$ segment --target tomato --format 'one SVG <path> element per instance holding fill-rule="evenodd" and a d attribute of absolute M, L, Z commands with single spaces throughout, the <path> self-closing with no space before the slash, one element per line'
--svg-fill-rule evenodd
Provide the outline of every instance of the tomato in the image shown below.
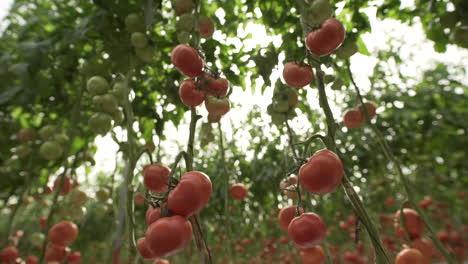
<path fill-rule="evenodd" d="M 311 83 L 314 79 L 314 74 L 311 67 L 307 65 L 300 65 L 294 62 L 290 62 L 284 65 L 283 73 L 283 77 L 285 81 L 288 85 L 293 87 L 300 88 L 305 86 Z"/>
<path fill-rule="evenodd" d="M 73 252 L 68 255 L 67 258 L 68 263 L 75 263 L 80 261 L 81 259 L 81 253 L 77 251 L 78 252 Z"/>
<path fill-rule="evenodd" d="M 185 13 L 188 13 L 192 11 L 194 7 L 194 2 L 193 4 L 192 0 L 176 0 L 174 4 L 175 13 L 179 16 Z"/>
<path fill-rule="evenodd" d="M 426 264 L 428 263 L 425 259 L 423 255 L 417 249 L 407 248 L 408 249 L 404 249 L 398 253 L 395 260 L 395 264 Z"/>
<path fill-rule="evenodd" d="M 365 102 L 364 105 L 367 110 L 367 111 L 369 115 L 370 119 L 372 119 L 376 116 L 376 112 L 377 106 L 374 102 Z M 365 116 L 364 108 L 362 104 L 361 103 L 358 107 L 359 111 L 362 113 L 363 119 L 366 119 L 366 114 Z"/>
<path fill-rule="evenodd" d="M 108 81 L 104 78 L 100 76 L 94 76 L 87 80 L 87 89 L 90 94 L 94 96 L 96 95 L 100 95 L 104 94 L 108 91 L 110 87 Z"/>
<path fill-rule="evenodd" d="M 325 20 L 320 29 L 310 32 L 307 37 L 306 41 L 306 45 L 309 50 L 314 54 L 318 56 L 324 56 L 329 54 L 335 50 L 341 45 L 344 40 L 345 36 L 345 29 L 341 22 L 334 18 L 330 18 Z"/>
<path fill-rule="evenodd" d="M 61 157 L 63 153 L 63 149 L 60 144 L 54 141 L 45 141 L 40 147 L 39 152 L 41 156 L 41 157 L 47 160 L 56 160 Z"/>
<path fill-rule="evenodd" d="M 197 106 L 204 102 L 206 96 L 206 92 L 200 89 L 197 89 L 195 81 L 190 79 L 187 79 L 182 82 L 179 88 L 179 95 L 183 103 L 187 106 Z"/>
<path fill-rule="evenodd" d="M 209 18 L 207 17 L 203 17 L 199 19 L 199 29 L 200 37 L 207 39 L 211 38 L 215 30 L 215 25 L 213 21 Z"/>
<path fill-rule="evenodd" d="M 364 121 L 364 116 L 362 112 L 358 110 L 354 109 L 351 109 L 346 111 L 343 117 L 343 121 L 344 125 L 348 128 L 358 128 Z"/>
<path fill-rule="evenodd" d="M 323 242 L 326 236 L 326 226 L 320 217 L 320 216 L 314 213 L 305 213 L 297 217 L 293 218 L 288 227 L 288 233 L 290 237 L 296 244 L 298 246 L 302 248 L 310 248 L 315 246 Z"/>
<path fill-rule="evenodd" d="M 99 201 L 104 202 L 105 202 L 110 198 L 110 194 L 108 190 L 104 188 L 99 189 L 96 193 L 96 197 Z"/>
<path fill-rule="evenodd" d="M 19 253 L 16 247 L 12 246 L 10 246 L 5 248 L 0 251 L 0 259 L 2 262 L 6 262 L 7 264 L 14 261 L 19 257 Z"/>
<path fill-rule="evenodd" d="M 448 243 L 450 240 L 449 233 L 446 231 L 444 230 L 440 230 L 442 231 L 437 232 L 437 236 L 440 241 L 444 243 Z"/>
<path fill-rule="evenodd" d="M 148 40 L 145 34 L 140 32 L 133 32 L 131 36 L 131 44 L 136 48 L 143 48 L 147 46 L 148 42 Z"/>
<path fill-rule="evenodd" d="M 230 187 L 230 191 L 229 191 L 232 198 L 236 200 L 243 200 L 247 197 L 248 191 L 247 187 L 244 185 L 240 183 L 236 184 L 235 184 Z"/>
<path fill-rule="evenodd" d="M 167 207 L 172 213 L 183 216 L 188 217 L 198 213 L 206 206 L 212 192 L 212 184 L 209 177 L 205 173 L 197 171 L 192 171 L 184 174 L 178 184 L 169 194 L 167 202 Z"/>
<path fill-rule="evenodd" d="M 46 228 L 46 224 L 47 218 L 45 216 L 41 216 L 39 220 L 39 225 L 41 229 L 42 229 Z"/>
<path fill-rule="evenodd" d="M 112 126 L 112 118 L 113 117 L 108 114 L 99 112 L 94 114 L 93 114 L 88 121 L 88 126 L 90 130 L 97 134 L 105 135 L 106 134 L 111 130 Z"/>
<path fill-rule="evenodd" d="M 39 232 L 33 232 L 29 237 L 29 242 L 36 247 L 40 248 L 40 246 L 41 248 L 45 239 L 45 235 L 43 233 Z"/>
<path fill-rule="evenodd" d="M 157 164 L 146 165 L 143 169 L 143 173 L 144 183 L 145 187 L 155 193 L 163 193 L 167 191 L 168 187 L 169 179 L 169 175 L 171 171 L 169 168 L 162 164 L 157 163 Z"/>
<path fill-rule="evenodd" d="M 47 247 L 45 254 L 45 260 L 52 262 L 54 261 L 61 262 L 66 256 L 67 254 L 66 247 L 57 245 L 51 244 Z"/>
<path fill-rule="evenodd" d="M 424 224 L 416 211 L 408 208 L 404 208 L 403 211 L 404 216 L 403 218 L 406 229 L 411 239 L 414 239 L 420 237 L 424 231 Z M 400 226 L 400 209 L 394 214 L 394 228 L 397 236 L 402 237 L 400 238 L 405 238 L 405 232 Z"/>
<path fill-rule="evenodd" d="M 116 97 L 112 94 L 106 94 L 102 95 L 97 95 L 92 98 L 93 102 L 96 106 L 98 110 L 110 114 L 116 112 L 118 108 L 118 102 Z"/>
<path fill-rule="evenodd" d="M 146 223 L 148 226 L 150 225 L 160 218 L 161 214 L 161 209 L 159 208 L 154 208 L 150 206 L 147 210 L 145 220 L 146 218 Z"/>
<path fill-rule="evenodd" d="M 393 197 L 389 196 L 385 199 L 384 204 L 389 207 L 393 205 L 394 205 L 394 204 L 395 201 Z"/>
<path fill-rule="evenodd" d="M 143 259 L 153 259 L 157 257 L 148 247 L 147 243 L 146 242 L 146 238 L 144 237 L 137 239 L 136 247 L 140 255 Z"/>
<path fill-rule="evenodd" d="M 70 196 L 70 202 L 75 206 L 80 207 L 78 206 L 82 206 L 87 202 L 88 198 L 88 197 L 86 193 L 80 190 L 77 189 L 73 191 Z"/>
<path fill-rule="evenodd" d="M 314 194 L 325 194 L 333 191 L 340 184 L 344 174 L 344 169 L 340 158 L 333 152 L 324 148 L 311 156 L 306 164 L 302 165 L 299 171 L 299 182 L 304 189 Z"/>
<path fill-rule="evenodd" d="M 203 61 L 195 49 L 186 44 L 179 44 L 172 50 L 171 55 L 171 61 L 174 66 L 183 74 L 189 77 L 193 78 L 198 76 L 202 74 L 203 70 Z"/>
<path fill-rule="evenodd" d="M 57 128 L 55 126 L 51 125 L 47 125 L 43 127 L 39 130 L 39 136 L 43 141 L 47 140 L 53 136 L 53 135 L 57 133 Z"/>
<path fill-rule="evenodd" d="M 142 193 L 138 192 L 137 191 L 134 195 L 134 203 L 137 205 L 141 205 L 145 204 L 145 197 Z"/>
<path fill-rule="evenodd" d="M 170 262 L 168 260 L 164 259 L 158 259 L 152 264 L 170 264 Z"/>
<path fill-rule="evenodd" d="M 216 123 L 219 122 L 222 116 L 220 115 L 219 115 L 208 113 L 208 117 L 207 115 L 208 122 L 212 123 Z"/>
<path fill-rule="evenodd" d="M 148 45 L 142 48 L 135 48 L 135 52 L 138 58 L 142 61 L 146 63 L 150 63 L 153 60 L 155 52 L 155 47 L 153 46 Z"/>
<path fill-rule="evenodd" d="M 18 132 L 16 136 L 16 138 L 19 142 L 24 143 L 26 143 L 35 140 L 37 136 L 36 131 L 32 128 L 21 128 Z"/>
<path fill-rule="evenodd" d="M 325 263 L 326 255 L 322 247 L 318 245 L 311 248 L 304 249 L 300 249 L 300 253 L 301 259 L 303 264 L 323 264 Z"/>
<path fill-rule="evenodd" d="M 188 13 L 180 16 L 176 24 L 176 28 L 177 32 L 191 32 L 193 29 L 196 21 L 194 15 L 190 13 Z"/>
<path fill-rule="evenodd" d="M 431 206 L 433 204 L 433 200 L 429 197 L 427 197 L 422 200 L 418 202 L 418 204 L 422 209 L 427 210 L 429 206 Z"/>
<path fill-rule="evenodd" d="M 222 98 L 217 98 L 213 96 L 207 96 L 205 100 L 205 106 L 208 112 L 216 116 L 222 116 L 229 112 L 230 108 L 230 104 L 228 99 L 224 97 Z"/>
<path fill-rule="evenodd" d="M 192 227 L 189 221 L 188 221 L 182 216 L 177 215 L 175 216 L 162 218 L 151 224 L 148 228 L 145 235 L 147 246 L 157 257 L 164 257 L 172 255 L 182 250 L 189 244 L 192 238 Z"/>
<path fill-rule="evenodd" d="M 78 232 L 78 227 L 73 222 L 67 221 L 62 221 L 57 223 L 49 230 L 48 234 L 48 238 L 50 242 L 56 245 L 62 246 L 66 246 L 70 245 L 77 239 L 79 231 Z"/>
<path fill-rule="evenodd" d="M 146 27 L 144 19 L 144 16 L 138 14 L 132 13 L 130 14 L 128 14 L 124 21 L 127 31 L 131 33 L 134 32 L 144 32 L 146 31 Z"/>
<path fill-rule="evenodd" d="M 278 215 L 278 219 L 280 227 L 280 228 L 287 232 L 288 231 L 288 227 L 293 218 L 296 216 L 297 210 L 297 206 L 295 205 L 291 205 L 293 206 L 284 207 L 286 208 L 281 209 Z M 304 213 L 303 209 L 301 208 L 299 208 L 299 212 L 300 214 Z"/>
<path fill-rule="evenodd" d="M 282 244 L 287 244 L 289 240 L 288 238 L 284 236 L 280 236 L 279 242 Z"/>
<path fill-rule="evenodd" d="M 199 81 L 199 85 L 202 87 L 207 90 L 207 95 L 211 95 L 222 96 L 220 97 L 226 96 L 227 93 L 229 88 L 229 82 L 227 79 L 223 78 L 214 78 L 211 74 L 205 73 L 200 76 Z"/>
<path fill-rule="evenodd" d="M 39 263 L 39 259 L 37 257 L 33 256 L 28 256 L 26 259 L 26 264 L 37 264 Z"/>
<path fill-rule="evenodd" d="M 420 251 L 420 252 L 425 258 L 428 263 L 436 254 L 436 250 L 431 240 L 430 240 L 426 238 L 417 238 L 411 242 L 411 247 Z"/>
<path fill-rule="evenodd" d="M 70 191 L 72 189 L 72 185 L 71 180 L 68 176 L 64 176 L 62 182 L 62 184 L 60 190 L 60 194 L 63 195 L 67 195 Z M 53 190 L 53 191 L 57 191 L 57 188 L 59 188 L 60 180 L 61 182 L 61 178 L 60 176 L 54 181 Z"/>

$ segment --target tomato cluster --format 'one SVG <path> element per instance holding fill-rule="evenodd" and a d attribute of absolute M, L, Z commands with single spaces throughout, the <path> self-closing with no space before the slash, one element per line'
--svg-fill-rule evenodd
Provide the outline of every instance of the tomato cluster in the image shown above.
<path fill-rule="evenodd" d="M 370 120 L 374 118 L 376 116 L 376 112 L 377 106 L 375 103 L 371 102 L 365 102 L 363 107 L 362 103 L 355 108 L 347 110 L 344 114 L 343 119 L 343 124 L 348 128 L 357 128 L 359 127 L 365 122 L 366 118 L 364 107 L 366 108 L 367 112 L 369 115 Z"/>

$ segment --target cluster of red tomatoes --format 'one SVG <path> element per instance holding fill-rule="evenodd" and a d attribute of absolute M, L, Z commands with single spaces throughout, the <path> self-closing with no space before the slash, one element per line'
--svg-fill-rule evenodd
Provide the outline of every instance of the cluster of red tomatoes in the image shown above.
<path fill-rule="evenodd" d="M 368 114 L 370 119 L 374 118 L 376 114 L 376 110 L 377 108 L 376 104 L 372 102 L 365 102 L 363 107 L 362 103 L 356 107 L 352 109 L 347 110 L 344 114 L 343 119 L 343 124 L 348 128 L 357 128 L 360 126 L 365 122 L 366 118 L 364 107 L 366 108 Z"/>
<path fill-rule="evenodd" d="M 185 173 L 175 187 L 171 190 L 174 180 L 170 178 L 171 170 L 162 164 L 157 163 L 145 166 L 143 170 L 144 186 L 155 195 L 163 195 L 163 205 L 157 208 L 149 207 L 146 214 L 146 222 L 148 226 L 144 237 L 137 240 L 137 248 L 141 256 L 145 259 L 157 259 L 173 255 L 184 249 L 190 242 L 192 238 L 192 226 L 188 218 L 197 214 L 205 207 L 208 202 L 212 192 L 212 185 L 208 176 L 202 172 L 196 171 L 192 171 Z"/>

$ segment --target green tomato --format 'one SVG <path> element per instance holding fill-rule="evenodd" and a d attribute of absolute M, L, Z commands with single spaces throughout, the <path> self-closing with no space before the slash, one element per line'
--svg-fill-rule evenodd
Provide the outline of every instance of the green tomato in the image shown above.
<path fill-rule="evenodd" d="M 286 91 L 288 103 L 290 109 L 292 109 L 296 107 L 298 103 L 298 96 L 294 89 L 287 89 Z"/>
<path fill-rule="evenodd" d="M 70 203 L 76 206 L 82 206 L 87 202 L 88 198 L 87 194 L 81 190 L 75 189 L 71 194 L 69 197 L 70 201 Z"/>
<path fill-rule="evenodd" d="M 86 209 L 82 207 L 78 206 L 74 206 L 69 208 L 68 213 L 67 215 L 70 220 L 78 220 L 84 217 L 86 213 Z"/>
<path fill-rule="evenodd" d="M 47 160 L 55 160 L 62 156 L 63 152 L 63 149 L 60 144 L 54 141 L 45 141 L 41 146 L 39 150 L 40 156 Z"/>
<path fill-rule="evenodd" d="M 191 41 L 191 34 L 189 32 L 185 31 L 181 31 L 177 33 L 177 38 L 178 42 L 183 44 L 188 43 Z"/>
<path fill-rule="evenodd" d="M 267 113 L 270 115 L 274 114 L 273 108 L 273 104 L 271 104 L 267 106 Z"/>
<path fill-rule="evenodd" d="M 279 113 L 283 113 L 288 111 L 289 107 L 289 102 L 286 100 L 280 100 L 282 101 L 277 101 L 273 102 L 273 111 Z"/>
<path fill-rule="evenodd" d="M 356 42 L 348 39 L 346 40 L 345 40 L 342 46 L 335 51 L 335 53 L 339 59 L 344 59 L 344 60 L 349 58 L 353 55 L 358 51 L 358 47 Z"/>
<path fill-rule="evenodd" d="M 131 44 L 136 48 L 143 48 L 147 46 L 148 42 L 148 40 L 145 34 L 140 32 L 133 32 L 131 36 Z"/>
<path fill-rule="evenodd" d="M 111 130 L 112 126 L 112 117 L 108 114 L 99 112 L 94 114 L 93 114 L 89 120 L 88 121 L 88 125 L 91 131 L 98 134 L 104 135 L 108 133 Z"/>
<path fill-rule="evenodd" d="M 154 56 L 155 50 L 153 46 L 147 46 L 144 48 L 135 48 L 135 51 L 138 58 L 142 61 L 146 63 L 148 63 L 152 62 Z"/>
<path fill-rule="evenodd" d="M 128 90 L 125 82 L 119 81 L 120 82 L 116 82 L 113 86 L 113 88 L 111 92 L 116 98 L 120 103 L 123 103 L 128 95 Z"/>
<path fill-rule="evenodd" d="M 308 24 L 317 24 L 319 25 L 323 23 L 326 19 L 330 18 L 333 13 L 333 7 L 329 2 L 329 0 L 315 0 L 311 5 L 306 11 L 306 13 L 304 16 L 304 22 Z"/>
<path fill-rule="evenodd" d="M 94 209 L 97 216 L 103 216 L 107 214 L 110 210 L 110 206 L 104 203 L 98 203 Z"/>
<path fill-rule="evenodd" d="M 24 145 L 19 145 L 19 146 L 15 148 L 15 154 L 21 159 L 26 158 L 32 151 L 31 147 L 28 145 L 22 144 Z"/>
<path fill-rule="evenodd" d="M 93 98 L 93 103 L 96 104 L 98 110 L 107 113 L 112 113 L 118 110 L 118 105 L 116 97 L 112 94 L 103 94 L 105 95 L 101 95 L 95 96 Z"/>
<path fill-rule="evenodd" d="M 57 131 L 57 128 L 55 126 L 51 125 L 47 125 L 43 127 L 39 130 L 39 135 L 42 140 L 47 140 L 53 136 Z"/>
<path fill-rule="evenodd" d="M 179 16 L 185 13 L 187 13 L 191 12 L 194 8 L 194 2 L 193 4 L 192 0 L 175 0 L 174 7 L 176 14 L 177 15 Z"/>
<path fill-rule="evenodd" d="M 275 113 L 271 115 L 272 123 L 276 125 L 280 125 L 287 121 L 287 115 L 283 113 Z"/>
<path fill-rule="evenodd" d="M 134 13 L 130 13 L 125 19 L 125 24 L 127 31 L 132 33 L 135 32 L 145 32 L 146 30 L 146 26 L 144 20 L 142 16 Z"/>
<path fill-rule="evenodd" d="M 293 118 L 297 116 L 296 111 L 292 108 L 290 108 L 287 113 L 287 118 L 288 120 L 292 120 Z"/>
<path fill-rule="evenodd" d="M 100 76 L 94 76 L 87 80 L 87 89 L 90 93 L 92 95 L 101 95 L 106 93 L 109 89 L 109 84 L 106 79 Z"/>
<path fill-rule="evenodd" d="M 104 188 L 100 189 L 96 192 L 96 198 L 101 202 L 105 202 L 110 198 L 110 194 L 108 190 Z"/>
<path fill-rule="evenodd" d="M 115 112 L 111 113 L 112 117 L 114 121 L 114 125 L 116 126 L 120 126 L 122 123 L 124 119 L 124 114 L 122 110 L 121 109 L 117 109 Z"/>
<path fill-rule="evenodd" d="M 60 144 L 61 145 L 65 145 L 69 143 L 70 139 L 66 134 L 60 133 L 61 134 L 57 134 L 53 136 L 53 141 L 54 141 Z"/>
<path fill-rule="evenodd" d="M 195 19 L 194 15 L 190 14 L 182 14 L 184 15 L 180 16 L 178 22 L 177 20 L 176 28 L 178 32 L 182 31 L 191 32 L 193 29 L 195 23 Z"/>
<path fill-rule="evenodd" d="M 33 232 L 29 237 L 29 242 L 36 247 L 40 247 L 42 246 L 45 239 L 45 235 L 43 233 L 37 232 Z"/>

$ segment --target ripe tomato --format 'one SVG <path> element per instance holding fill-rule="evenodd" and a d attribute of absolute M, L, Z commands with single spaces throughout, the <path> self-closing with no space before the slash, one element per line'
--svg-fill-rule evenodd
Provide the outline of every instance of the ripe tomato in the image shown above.
<path fill-rule="evenodd" d="M 364 105 L 366 107 L 367 111 L 369 114 L 370 119 L 373 119 L 375 117 L 376 113 L 377 105 L 373 102 L 365 102 Z M 364 120 L 366 116 L 365 115 L 364 108 L 362 104 L 361 103 L 358 107 L 359 110 L 362 114 Z"/>
<path fill-rule="evenodd" d="M 437 236 L 440 241 L 444 243 L 448 243 L 450 240 L 449 233 L 447 231 L 443 230 L 437 232 Z"/>
<path fill-rule="evenodd" d="M 209 18 L 207 17 L 203 17 L 199 19 L 199 29 L 200 37 L 207 39 L 211 38 L 215 30 L 215 25 L 213 21 Z"/>
<path fill-rule="evenodd" d="M 45 258 L 47 261 L 54 262 L 52 261 L 61 262 L 66 256 L 67 252 L 65 247 L 57 245 L 51 244 L 47 247 L 45 254 Z"/>
<path fill-rule="evenodd" d="M 354 109 L 351 109 L 346 111 L 343 117 L 343 124 L 348 128 L 358 128 L 364 121 L 364 116 L 362 112 L 358 110 Z"/>
<path fill-rule="evenodd" d="M 146 238 L 144 237 L 137 239 L 137 243 L 136 247 L 139 253 L 143 259 L 153 259 L 157 257 L 148 247 L 146 242 Z"/>
<path fill-rule="evenodd" d="M 431 258 L 435 256 L 437 251 L 432 242 L 432 241 L 426 238 L 418 238 L 414 240 L 413 240 L 411 244 L 411 247 L 420 251 L 420 252 L 425 258 L 428 263 L 431 259 Z"/>
<path fill-rule="evenodd" d="M 311 67 L 307 65 L 302 66 L 294 62 L 290 62 L 284 65 L 283 73 L 283 77 L 285 81 L 288 85 L 293 87 L 300 88 L 305 86 L 311 83 L 314 79 L 314 74 Z"/>
<path fill-rule="evenodd" d="M 211 95 L 222 96 L 220 97 L 226 96 L 227 93 L 229 88 L 229 82 L 227 79 L 223 78 L 214 78 L 211 74 L 205 73 L 199 78 L 199 85 L 203 88 L 207 90 L 207 95 Z"/>
<path fill-rule="evenodd" d="M 222 116 L 220 114 L 219 116 L 214 114 L 208 113 L 207 120 L 208 118 L 208 122 L 213 123 L 215 123 L 219 122 Z"/>
<path fill-rule="evenodd" d="M 205 106 L 208 112 L 213 115 L 218 116 L 222 116 L 229 112 L 230 108 L 230 104 L 228 99 L 224 97 L 220 98 L 216 98 L 215 96 L 207 96 L 205 100 Z"/>
<path fill-rule="evenodd" d="M 67 246 L 71 244 L 77 239 L 79 231 L 78 232 L 78 228 L 73 222 L 67 221 L 62 221 L 57 223 L 49 230 L 48 234 L 48 238 L 50 242 L 56 245 L 65 246 Z"/>
<path fill-rule="evenodd" d="M 278 218 L 279 224 L 281 228 L 282 229 L 287 232 L 288 231 L 288 227 L 293 218 L 296 216 L 297 208 L 297 206 L 296 205 L 292 205 L 284 208 L 279 211 Z M 301 208 L 299 208 L 299 210 L 300 214 L 304 213 L 303 209 Z"/>
<path fill-rule="evenodd" d="M 425 210 L 433 204 L 433 200 L 429 197 L 427 197 L 423 199 L 418 202 L 418 204 L 421 208 Z"/>
<path fill-rule="evenodd" d="M 297 176 L 293 174 L 291 174 L 291 175 L 284 179 L 280 182 L 280 187 L 281 189 L 285 189 L 288 188 L 293 189 L 293 185 L 297 184 Z M 297 199 L 298 197 L 298 195 L 296 191 L 293 191 L 283 190 L 283 194 L 284 193 L 286 197 L 293 199 Z"/>
<path fill-rule="evenodd" d="M 345 29 L 340 21 L 334 18 L 330 18 L 325 20 L 320 29 L 314 31 L 309 33 L 306 40 L 306 44 L 308 49 L 313 53 L 318 56 L 324 56 L 329 54 L 335 50 L 341 45 L 344 40 L 345 36 Z"/>
<path fill-rule="evenodd" d="M 172 213 L 183 216 L 188 217 L 198 213 L 206 206 L 212 192 L 212 185 L 210 179 L 205 173 L 197 171 L 192 171 L 184 174 L 176 187 L 169 194 L 167 202 L 167 207 Z"/>
<path fill-rule="evenodd" d="M 150 225 L 160 218 L 161 213 L 161 209 L 159 208 L 154 208 L 151 206 L 149 207 L 148 208 L 146 214 L 146 223 L 148 226 Z"/>
<path fill-rule="evenodd" d="M 183 103 L 187 106 L 197 106 L 204 102 L 206 96 L 206 92 L 200 89 L 197 89 L 196 85 L 194 80 L 188 79 L 182 82 L 179 88 L 179 95 Z"/>
<path fill-rule="evenodd" d="M 188 245 L 192 238 L 192 227 L 189 221 L 187 221 L 183 216 L 175 215 L 177 216 L 167 217 L 159 219 L 148 227 L 145 236 L 148 248 L 158 257 L 163 257 L 172 255 L 180 251 Z"/>
<path fill-rule="evenodd" d="M 318 245 L 311 248 L 304 249 L 300 249 L 300 253 L 301 259 L 303 264 L 323 264 L 325 263 L 326 255 L 322 247 Z"/>
<path fill-rule="evenodd" d="M 68 255 L 67 258 L 68 263 L 75 263 L 80 261 L 81 259 L 81 253 L 77 251 L 78 252 L 73 252 Z"/>
<path fill-rule="evenodd" d="M 146 165 L 143 169 L 143 173 L 144 183 L 145 187 L 155 193 L 163 193 L 167 191 L 168 187 L 169 179 L 169 175 L 171 171 L 168 167 L 167 167 L 160 163 L 156 164 Z"/>
<path fill-rule="evenodd" d="M 403 218 L 406 229 L 411 239 L 414 239 L 420 237 L 424 231 L 424 225 L 420 217 L 416 211 L 408 208 L 403 208 L 403 214 L 404 214 Z M 400 209 L 394 214 L 394 228 L 397 236 L 403 238 L 406 236 L 404 230 L 400 226 Z"/>
<path fill-rule="evenodd" d="M 28 256 L 26 259 L 26 264 L 37 264 L 39 263 L 39 259 L 35 256 Z"/>
<path fill-rule="evenodd" d="M 395 264 L 426 264 L 428 263 L 425 259 L 423 255 L 417 249 L 407 248 L 408 249 L 404 249 L 398 253 L 395 260 Z"/>
<path fill-rule="evenodd" d="M 41 229 L 47 228 L 46 227 L 47 218 L 45 216 L 41 216 L 39 220 L 39 225 Z"/>
<path fill-rule="evenodd" d="M 14 261 L 19 257 L 19 253 L 16 247 L 12 246 L 10 246 L 5 248 L 0 251 L 0 260 L 3 262 L 7 263 L 7 264 Z"/>
<path fill-rule="evenodd" d="M 333 152 L 324 148 L 311 156 L 306 164 L 302 165 L 299 171 L 299 182 L 304 189 L 315 194 L 325 194 L 333 191 L 340 184 L 344 174 L 342 162 L 338 156 Z"/>
<path fill-rule="evenodd" d="M 230 190 L 230 194 L 233 199 L 238 200 L 243 200 L 247 197 L 248 191 L 247 187 L 244 185 L 240 183 L 239 183 L 231 186 Z"/>
<path fill-rule="evenodd" d="M 291 239 L 295 242 L 297 246 L 304 248 L 310 248 L 322 243 L 326 236 L 326 225 L 318 215 L 314 213 L 306 213 L 294 218 L 290 223 L 288 227 L 288 233 Z"/>
<path fill-rule="evenodd" d="M 136 192 L 134 195 L 134 203 L 137 205 L 143 205 L 145 202 L 145 196 L 140 192 Z"/>
<path fill-rule="evenodd" d="M 171 61 L 174 66 L 183 74 L 189 77 L 193 78 L 198 76 L 202 74 L 203 68 L 203 61 L 195 49 L 194 49 L 188 45 L 184 44 L 180 44 L 172 50 L 171 57 Z"/>
<path fill-rule="evenodd" d="M 60 193 L 61 195 L 65 195 L 69 193 L 72 187 L 71 181 L 69 177 L 68 176 L 64 176 L 60 190 Z M 54 191 L 56 191 L 59 187 L 60 181 L 60 177 L 56 177 L 58 178 L 54 181 L 53 190 Z"/>

